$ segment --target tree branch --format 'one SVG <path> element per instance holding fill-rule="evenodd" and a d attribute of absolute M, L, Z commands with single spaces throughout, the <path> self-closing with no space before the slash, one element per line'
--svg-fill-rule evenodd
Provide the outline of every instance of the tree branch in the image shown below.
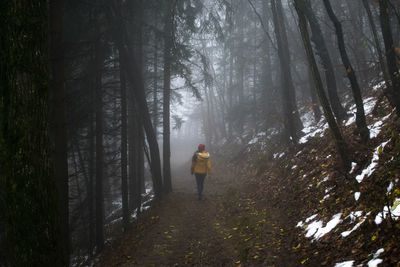
<path fill-rule="evenodd" d="M 257 16 L 260 22 L 264 32 L 268 38 L 272 45 L 272 46 L 276 52 L 277 50 L 277 48 L 268 32 L 268 31 L 265 25 L 261 16 L 256 9 L 254 5 L 251 1 L 252 0 L 248 0 L 248 2 L 252 8 L 254 12 Z"/>

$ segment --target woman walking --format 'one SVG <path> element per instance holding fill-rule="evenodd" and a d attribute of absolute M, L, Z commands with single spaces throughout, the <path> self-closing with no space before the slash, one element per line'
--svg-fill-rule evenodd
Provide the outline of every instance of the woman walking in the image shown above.
<path fill-rule="evenodd" d="M 194 154 L 192 158 L 191 172 L 192 176 L 194 174 L 196 179 L 198 198 L 200 201 L 202 198 L 202 194 L 204 186 L 204 181 L 207 174 L 210 174 L 211 170 L 211 165 L 210 154 L 205 149 L 205 145 L 203 144 L 198 144 L 198 149 Z"/>

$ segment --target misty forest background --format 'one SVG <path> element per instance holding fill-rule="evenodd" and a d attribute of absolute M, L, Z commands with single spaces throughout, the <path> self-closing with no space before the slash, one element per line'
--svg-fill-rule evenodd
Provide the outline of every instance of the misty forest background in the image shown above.
<path fill-rule="evenodd" d="M 85 255 L 90 259 L 101 252 L 109 235 L 106 231 L 108 225 L 122 217 L 120 227 L 126 231 L 148 206 L 150 201 L 163 202 L 164 196 L 173 190 L 171 169 L 187 162 L 199 142 L 204 142 L 212 153 L 225 143 L 243 145 L 260 133 L 266 136 L 278 136 L 277 142 L 284 147 L 296 146 L 302 136 L 302 114 L 311 110 L 316 125 L 323 117 L 327 122 L 339 157 L 338 166 L 344 170 L 351 169 L 350 151 L 342 132 L 344 120 L 350 115 L 346 113 L 345 103 L 356 104 L 356 130 L 353 137 L 361 144 L 367 144 L 369 137 L 362 97 L 370 92 L 373 84 L 384 81 L 385 86 L 380 89 L 378 102 L 387 101 L 400 115 L 400 78 L 399 74 L 400 40 L 400 2 L 392 0 L 326 0 L 320 1 L 298 0 L 130 0 L 89 0 L 39 0 L 35 1 L 0 1 L 0 261 L 7 266 L 68 266 L 72 258 Z"/>

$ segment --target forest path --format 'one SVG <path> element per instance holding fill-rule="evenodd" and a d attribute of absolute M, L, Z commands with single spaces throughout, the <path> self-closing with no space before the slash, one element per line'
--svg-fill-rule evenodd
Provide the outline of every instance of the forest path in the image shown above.
<path fill-rule="evenodd" d="M 123 236 L 120 241 L 103 254 L 100 266 L 290 266 L 285 264 L 279 265 L 273 263 L 287 261 L 279 256 L 281 246 L 284 242 L 280 240 L 282 236 L 278 221 L 265 207 L 257 208 L 255 202 L 243 196 L 240 189 L 242 185 L 235 176 L 226 171 L 219 170 L 215 175 L 206 178 L 203 201 L 197 200 L 194 177 L 183 172 L 174 178 L 174 191 L 163 199 L 162 204 L 157 204 L 148 212 L 143 215 L 134 229 Z"/>

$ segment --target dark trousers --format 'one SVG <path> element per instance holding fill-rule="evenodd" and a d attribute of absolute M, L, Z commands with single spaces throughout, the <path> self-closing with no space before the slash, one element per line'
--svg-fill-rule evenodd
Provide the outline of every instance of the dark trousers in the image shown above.
<path fill-rule="evenodd" d="M 203 174 L 195 173 L 197 187 L 198 197 L 200 199 L 202 198 L 202 194 L 204 186 L 204 182 L 206 175 L 207 174 Z"/>

